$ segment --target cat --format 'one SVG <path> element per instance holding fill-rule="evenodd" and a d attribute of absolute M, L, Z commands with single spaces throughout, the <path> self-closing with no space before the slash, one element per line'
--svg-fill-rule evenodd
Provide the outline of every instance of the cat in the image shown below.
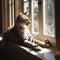
<path fill-rule="evenodd" d="M 45 45 L 40 43 L 35 39 L 33 38 L 29 30 L 29 27 L 31 23 L 31 20 L 24 14 L 20 12 L 16 18 L 15 23 L 15 24 L 12 28 L 8 29 L 5 33 L 4 31 L 3 37 L 3 41 L 8 45 L 11 41 L 11 43 L 15 43 L 26 46 L 27 47 L 33 48 L 35 50 L 40 50 L 40 48 L 38 48 L 38 44 L 40 46 L 47 46 Z"/>

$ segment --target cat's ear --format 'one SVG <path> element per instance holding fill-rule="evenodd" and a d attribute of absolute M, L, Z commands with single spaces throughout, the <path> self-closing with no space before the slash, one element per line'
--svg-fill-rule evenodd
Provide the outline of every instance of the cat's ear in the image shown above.
<path fill-rule="evenodd" d="M 27 12 L 25 12 L 24 15 L 27 15 Z"/>

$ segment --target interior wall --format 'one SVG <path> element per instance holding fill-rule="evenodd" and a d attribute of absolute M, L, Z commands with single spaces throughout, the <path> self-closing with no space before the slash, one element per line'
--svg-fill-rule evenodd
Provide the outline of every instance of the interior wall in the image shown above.
<path fill-rule="evenodd" d="M 60 1 L 59 0 L 55 0 L 55 13 L 56 11 L 55 16 L 56 22 L 55 20 L 56 28 L 56 40 L 57 46 L 57 50 L 60 51 Z"/>
<path fill-rule="evenodd" d="M 23 7 L 22 0 L 15 0 L 15 13 L 16 17 L 20 12 L 23 12 Z"/>
<path fill-rule="evenodd" d="M 7 30 L 7 29 L 9 26 L 9 14 L 7 13 L 9 13 L 8 9 L 9 11 L 8 4 L 8 0 L 2 0 L 2 27 L 3 31 L 2 29 L 3 33 Z"/>
<path fill-rule="evenodd" d="M 0 0 L 0 34 L 2 34 L 2 0 Z"/>

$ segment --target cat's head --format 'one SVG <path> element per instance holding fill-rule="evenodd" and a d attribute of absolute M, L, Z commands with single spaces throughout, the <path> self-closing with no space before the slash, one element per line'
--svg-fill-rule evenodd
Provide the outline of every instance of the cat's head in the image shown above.
<path fill-rule="evenodd" d="M 26 13 L 22 14 L 24 13 L 20 12 L 17 17 L 15 23 L 23 23 L 27 25 L 27 26 L 31 24 L 31 20 L 26 16 Z"/>

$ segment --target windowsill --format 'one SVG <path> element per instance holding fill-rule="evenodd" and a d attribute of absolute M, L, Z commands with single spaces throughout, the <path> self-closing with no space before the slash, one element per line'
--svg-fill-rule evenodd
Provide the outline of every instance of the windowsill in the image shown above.
<path fill-rule="evenodd" d="M 55 55 L 53 51 L 49 49 L 40 47 L 39 46 L 40 50 L 41 51 L 35 51 L 32 49 L 18 44 L 14 43 L 9 43 L 9 45 L 10 45 L 14 46 L 13 45 L 22 49 L 23 50 L 24 50 L 29 53 L 39 58 L 39 59 L 46 60 L 56 60 L 55 57 Z M 10 47 L 11 47 L 12 46 L 10 46 Z"/>
<path fill-rule="evenodd" d="M 41 48 L 40 46 L 41 51 L 34 51 L 28 48 L 23 46 L 18 46 L 21 48 L 34 55 L 37 56 L 37 57 L 43 59 L 41 60 L 46 60 L 44 59 L 49 60 L 55 60 L 55 56 L 53 52 L 51 52 L 53 51 L 46 48 Z"/>

